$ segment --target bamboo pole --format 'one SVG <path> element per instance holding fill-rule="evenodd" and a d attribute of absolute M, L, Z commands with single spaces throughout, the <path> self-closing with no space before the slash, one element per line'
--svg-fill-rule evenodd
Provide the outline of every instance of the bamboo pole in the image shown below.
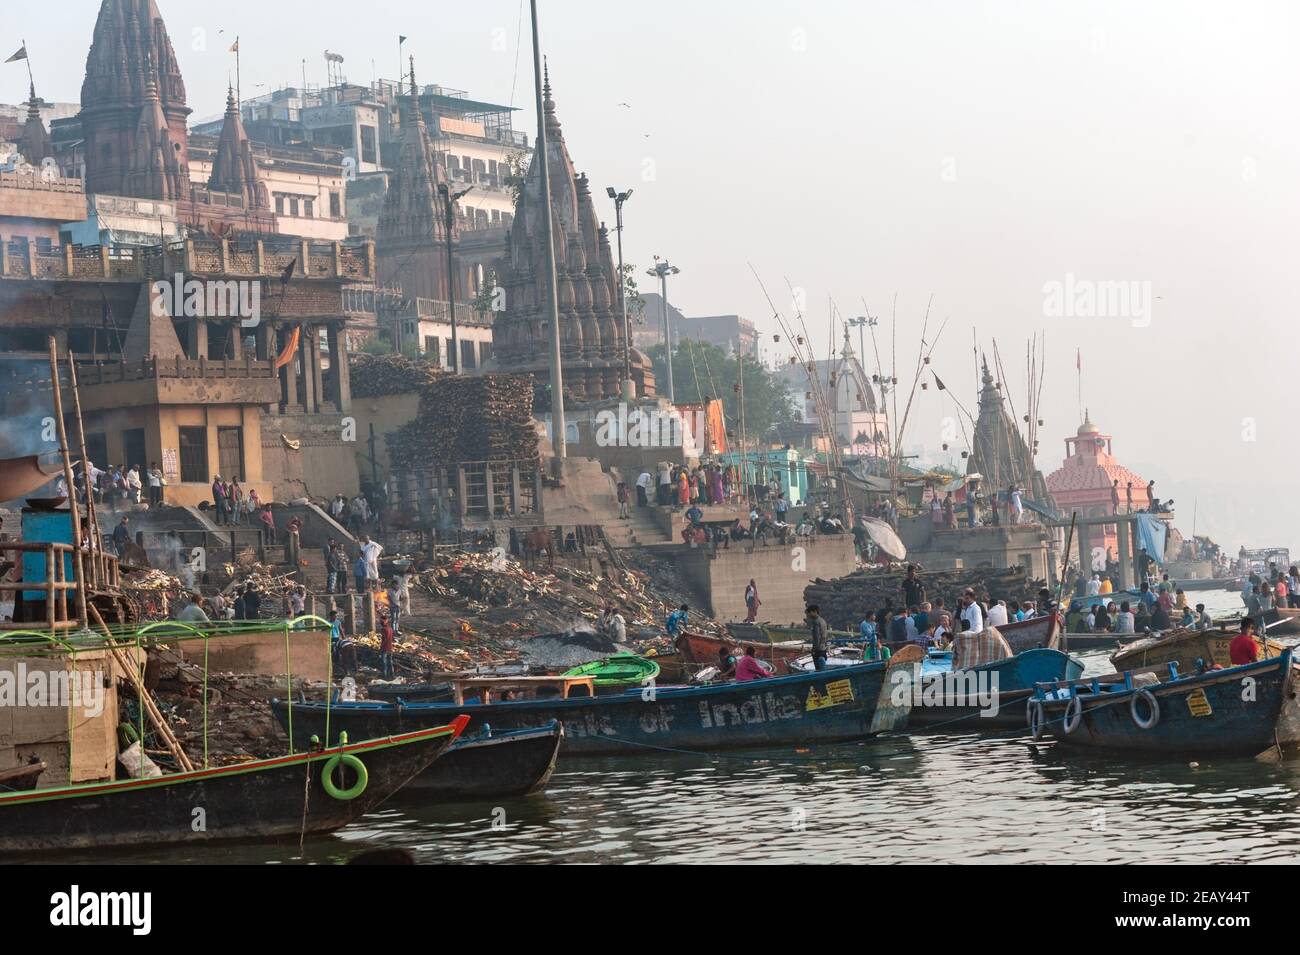
<path fill-rule="evenodd" d="M 71 351 L 69 351 L 68 362 L 75 419 L 82 462 L 89 529 L 91 568 L 91 586 L 97 588 L 105 586 L 108 582 L 101 579 L 105 571 L 102 559 L 102 541 L 91 483 L 90 463 L 88 458 L 76 367 Z M 74 494 L 73 487 L 69 487 L 70 496 Z"/>
<path fill-rule="evenodd" d="M 81 525 L 75 490 L 63 413 L 61 389 L 59 381 L 57 341 L 53 335 L 48 340 L 54 411 L 66 485 L 68 490 L 72 530 L 77 614 L 82 629 L 88 629 L 86 589 L 81 544 Z M 47 579 L 54 580 L 53 567 L 47 567 Z M 46 596 L 53 608 L 54 596 L 51 590 Z"/>
<path fill-rule="evenodd" d="M 137 693 L 143 711 L 163 739 L 164 743 L 183 771 L 193 771 L 195 767 L 159 710 L 145 687 L 136 663 L 128 659 L 123 652 L 123 648 L 113 641 L 111 632 L 96 607 L 91 605 L 90 609 L 94 616 L 97 624 L 103 629 L 108 640 L 107 645 L 114 658 Z M 206 712 L 207 702 L 205 698 L 204 704 Z"/>

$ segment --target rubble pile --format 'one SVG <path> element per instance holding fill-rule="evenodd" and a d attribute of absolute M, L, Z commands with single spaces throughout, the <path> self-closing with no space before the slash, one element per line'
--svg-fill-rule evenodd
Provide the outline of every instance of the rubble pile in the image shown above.
<path fill-rule="evenodd" d="M 862 570 L 834 580 L 817 579 L 804 590 L 806 603 L 818 605 L 823 617 L 836 629 L 855 629 L 864 612 L 903 606 L 902 582 L 905 572 L 905 565 L 896 565 L 890 568 Z M 1045 581 L 1032 579 L 1024 569 L 1018 566 L 1002 569 L 983 567 L 964 570 L 926 572 L 918 564 L 918 576 L 923 581 L 928 601 L 942 595 L 949 610 L 955 606 L 957 598 L 966 587 L 994 599 L 1016 600 L 1036 599 L 1038 590 L 1046 585 Z"/>
<path fill-rule="evenodd" d="M 412 469 L 430 466 L 434 462 L 446 463 L 531 459 L 538 455 L 538 440 L 533 418 L 533 382 L 531 376 L 509 375 L 484 375 L 476 377 L 445 376 L 434 379 L 423 389 L 416 418 L 387 436 L 389 452 L 395 467 Z"/>
<path fill-rule="evenodd" d="M 430 362 L 397 354 L 373 355 L 362 353 L 353 353 L 350 357 L 349 369 L 353 396 L 357 398 L 370 398 L 421 391 L 444 373 L 439 367 Z"/>
<path fill-rule="evenodd" d="M 282 755 L 286 752 L 286 736 L 270 711 L 269 701 L 274 698 L 299 698 L 300 692 L 310 699 L 323 699 L 327 689 L 324 684 L 293 678 L 291 687 L 285 676 L 257 675 L 213 672 L 208 674 L 207 736 L 209 757 L 214 765 L 225 765 Z M 178 661 L 173 654 L 163 651 L 159 680 L 155 693 L 160 710 L 167 715 L 173 731 L 191 758 L 201 758 L 204 751 L 203 671 L 200 666 Z"/>
<path fill-rule="evenodd" d="M 501 632 L 521 635 L 593 629 L 604 604 L 609 601 L 624 616 L 630 638 L 638 636 L 637 630 L 661 633 L 666 614 L 683 601 L 664 595 L 655 578 L 639 571 L 624 571 L 616 578 L 558 565 L 546 572 L 529 570 L 511 557 L 490 553 L 458 552 L 440 557 L 430 568 L 412 577 L 412 589 L 427 594 L 443 606 L 476 617 Z"/>
<path fill-rule="evenodd" d="M 291 574 L 277 574 L 274 567 L 258 562 L 256 552 L 251 547 L 238 552 L 234 563 L 223 564 L 223 570 L 229 581 L 222 589 L 222 594 L 231 594 L 246 584 L 253 584 L 264 598 L 282 598 L 297 584 Z"/>

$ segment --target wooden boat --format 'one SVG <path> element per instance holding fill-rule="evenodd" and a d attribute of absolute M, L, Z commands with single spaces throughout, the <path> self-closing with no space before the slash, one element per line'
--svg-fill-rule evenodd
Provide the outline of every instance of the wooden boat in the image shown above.
<path fill-rule="evenodd" d="M 1118 646 L 1126 646 L 1146 637 L 1142 635 L 1130 633 L 1126 634 L 1117 634 L 1116 633 L 1069 633 L 1064 636 L 1063 641 L 1070 651 L 1079 651 L 1110 648 Z M 1058 648 L 1062 644 L 1058 640 Z"/>
<path fill-rule="evenodd" d="M 674 648 L 670 650 L 658 651 L 648 651 L 646 656 L 660 665 L 660 673 L 657 679 L 659 683 L 668 684 L 679 684 L 688 682 L 700 666 L 686 659 L 681 652 Z"/>
<path fill-rule="evenodd" d="M 489 730 L 488 735 L 458 738 L 442 757 L 411 781 L 407 790 L 423 799 L 455 801 L 528 795 L 543 790 L 552 776 L 563 735 L 562 723 L 553 721 L 545 726 L 500 732 Z"/>
<path fill-rule="evenodd" d="M 1062 620 L 1059 614 L 1047 614 L 1012 623 L 1001 625 L 996 628 L 1016 655 L 1035 648 L 1059 649 L 1060 634 L 1062 629 Z"/>
<path fill-rule="evenodd" d="M 1269 636 L 1292 635 L 1300 633 L 1300 608 L 1277 608 L 1272 611 L 1265 613 L 1263 622 Z"/>
<path fill-rule="evenodd" d="M 559 719 L 566 729 L 560 753 L 565 757 L 670 750 L 696 751 L 748 747 L 781 746 L 862 738 L 905 727 L 910 704 L 905 690 L 911 671 L 878 662 L 824 672 L 694 687 L 650 687 L 612 695 L 454 705 L 438 703 L 399 705 L 372 702 L 342 703 L 292 703 L 292 722 L 295 741 L 323 733 L 327 717 L 332 731 L 345 730 L 355 736 L 390 734 L 445 721 L 449 712 L 469 715 L 471 732 L 488 723 L 494 730 L 519 729 Z M 275 699 L 271 706 L 283 725 L 287 725 L 289 704 Z"/>
<path fill-rule="evenodd" d="M 660 665 L 652 659 L 632 654 L 617 654 L 604 659 L 590 662 L 565 671 L 564 676 L 588 676 L 592 678 L 597 692 L 617 692 L 645 685 L 656 680 L 660 673 Z"/>
<path fill-rule="evenodd" d="M 1168 681 L 1141 685 L 1128 674 L 1124 683 L 1075 686 L 1061 692 L 1040 686 L 1028 706 L 1028 722 L 1036 740 L 1047 733 L 1062 746 L 1144 752 L 1154 756 L 1230 754 L 1264 757 L 1296 745 L 1300 738 L 1294 693 L 1295 671 L 1290 650 L 1276 657 L 1245 665 L 1184 675 L 1176 668 Z"/>
<path fill-rule="evenodd" d="M 676 638 L 675 645 L 684 659 L 699 666 L 717 665 L 722 648 L 731 648 L 740 653 L 743 646 L 754 646 L 756 658 L 772 663 L 776 667 L 778 675 L 789 674 L 788 662 L 810 652 L 810 645 L 802 641 L 791 641 L 784 643 L 754 642 L 739 643 L 717 637 L 685 631 Z"/>
<path fill-rule="evenodd" d="M 942 728 L 956 732 L 968 732 L 1025 725 L 1026 705 L 1038 684 L 1077 680 L 1083 675 L 1084 663 L 1056 649 L 1035 648 L 1005 659 L 958 671 L 952 671 L 950 658 L 946 667 L 936 666 L 933 660 L 922 673 L 919 694 L 914 695 L 909 725 L 924 728 Z"/>
<path fill-rule="evenodd" d="M 0 792 L 7 791 L 29 791 L 36 787 L 39 778 L 48 766 L 44 761 L 37 761 L 0 772 Z"/>
<path fill-rule="evenodd" d="M 794 641 L 806 641 L 808 637 L 807 627 L 803 625 L 785 625 L 734 622 L 726 624 L 728 633 L 736 643 L 782 643 Z M 856 632 L 836 630 L 831 629 L 830 634 L 831 641 L 845 642 L 861 640 L 860 636 Z"/>
<path fill-rule="evenodd" d="M 335 831 L 374 809 L 436 761 L 466 728 L 468 717 L 450 715 L 409 731 L 271 759 L 165 775 L 0 794 L 0 854 L 251 839 L 268 840 Z M 202 827 L 196 827 L 196 807 L 203 808 Z M 351 765 L 352 773 L 338 771 Z"/>
<path fill-rule="evenodd" d="M 1229 644 L 1240 633 L 1223 629 L 1200 631 L 1180 628 L 1157 636 L 1143 638 L 1112 654 L 1110 659 L 1117 671 L 1129 671 L 1152 667 L 1163 667 L 1172 662 L 1177 665 L 1179 672 L 1190 673 L 1197 669 L 1195 661 L 1200 660 L 1223 667 L 1230 667 Z M 1275 657 L 1285 651 L 1286 646 L 1271 639 L 1266 642 L 1257 636 L 1255 640 L 1260 657 Z"/>

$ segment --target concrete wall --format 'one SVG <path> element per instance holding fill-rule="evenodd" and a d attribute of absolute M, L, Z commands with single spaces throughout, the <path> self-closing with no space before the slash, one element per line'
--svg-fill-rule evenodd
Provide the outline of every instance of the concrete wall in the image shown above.
<path fill-rule="evenodd" d="M 756 547 L 751 550 L 736 543 L 712 556 L 709 550 L 681 545 L 678 565 L 683 576 L 705 602 L 705 609 L 720 621 L 743 620 L 747 613 L 743 595 L 750 579 L 756 581 L 762 605 L 758 616 L 760 620 L 777 624 L 800 623 L 804 618 L 804 589 L 816 578 L 837 578 L 853 572 L 857 567 L 852 536 L 841 535 L 833 537 L 820 537 L 805 545 Z"/>
<path fill-rule="evenodd" d="M 399 394 L 367 398 L 354 397 L 351 415 L 355 419 L 357 440 L 353 450 L 356 460 L 356 467 L 361 477 L 368 481 L 372 478 L 372 468 L 368 457 L 370 429 L 372 425 L 375 433 L 375 456 L 378 462 L 378 476 L 382 482 L 390 474 L 390 459 L 385 435 L 414 420 L 418 411 L 420 392 L 408 392 Z"/>
<path fill-rule="evenodd" d="M 344 441 L 344 422 L 348 416 L 326 414 L 316 415 L 262 415 L 261 448 L 264 479 L 272 484 L 275 500 L 284 501 L 307 497 L 318 501 L 331 499 L 339 492 L 353 497 L 359 490 L 359 476 L 352 452 L 358 449 L 365 436 L 358 428 L 355 434 L 356 443 Z M 297 443 L 297 451 L 285 443 L 285 438 Z"/>
<path fill-rule="evenodd" d="M 908 558 L 932 570 L 966 569 L 982 566 L 997 568 L 1024 565 L 1033 578 L 1051 579 L 1053 575 L 1048 529 L 1036 524 L 985 526 L 968 529 L 963 527 L 955 530 L 934 529 L 929 514 L 917 517 L 900 519 L 899 535 L 908 550 Z"/>
<path fill-rule="evenodd" d="M 327 630 L 290 632 L 287 655 L 283 630 L 275 629 L 263 633 L 223 635 L 208 641 L 207 665 L 210 673 L 225 672 L 261 675 L 281 675 L 289 672 L 293 677 L 319 681 L 327 680 L 329 674 L 330 652 L 329 634 Z M 175 645 L 187 661 L 203 666 L 205 649 L 203 640 L 184 640 Z"/>
<path fill-rule="evenodd" d="M 102 708 L 96 712 L 93 698 L 74 707 L 71 715 L 67 706 L 39 705 L 0 705 L 0 772 L 26 764 L 33 755 L 47 763 L 47 767 L 38 780 L 39 787 L 113 779 L 118 748 L 116 728 L 118 723 L 117 679 L 124 676 L 107 651 L 87 651 L 77 655 L 75 666 L 68 658 L 10 657 L 0 660 L 0 669 L 20 694 L 28 688 L 22 683 L 13 683 L 23 671 L 30 677 L 38 672 L 79 674 L 82 681 L 89 672 L 101 676 Z M 68 744 L 69 723 L 74 726 L 71 753 Z M 131 648 L 126 651 L 128 658 L 136 651 Z M 69 771 L 69 756 L 73 761 Z"/>
<path fill-rule="evenodd" d="M 164 491 L 164 501 L 177 506 L 195 506 L 211 499 L 211 480 L 219 472 L 218 427 L 242 427 L 244 468 L 238 476 L 245 493 L 255 488 L 263 500 L 272 500 L 273 486 L 264 476 L 260 416 L 256 406 L 228 406 L 128 407 L 90 412 L 84 416 L 87 436 L 102 434 L 107 446 L 108 460 L 93 462 L 98 466 L 140 464 L 147 468 L 155 462 L 163 467 L 168 484 Z M 183 427 L 202 427 L 206 429 L 207 441 L 208 475 L 204 481 L 181 483 L 179 469 L 179 430 Z M 124 431 L 144 429 L 146 461 L 125 461 Z"/>

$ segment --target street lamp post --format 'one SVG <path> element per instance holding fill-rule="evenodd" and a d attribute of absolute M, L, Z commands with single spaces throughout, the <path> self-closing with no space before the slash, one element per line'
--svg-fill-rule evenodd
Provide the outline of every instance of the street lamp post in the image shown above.
<path fill-rule="evenodd" d="M 666 354 L 668 399 L 671 403 L 675 403 L 675 395 L 673 377 L 673 351 L 667 287 L 668 276 L 679 274 L 681 270 L 656 256 L 654 269 L 648 270 L 647 275 L 659 278 L 661 286 L 661 298 L 663 309 L 663 323 Z"/>
<path fill-rule="evenodd" d="M 448 183 L 439 183 L 438 190 L 444 202 L 445 236 L 447 247 L 447 275 L 449 314 L 451 333 L 452 366 L 454 374 L 460 374 L 462 370 L 457 320 L 454 309 L 455 303 L 455 276 L 453 238 L 455 203 L 471 191 L 472 186 L 453 194 Z"/>
<path fill-rule="evenodd" d="M 611 187 L 607 187 L 607 194 L 615 201 L 618 257 L 618 281 L 621 318 L 624 340 L 624 358 L 623 401 L 630 401 L 635 398 L 634 385 L 631 375 L 630 362 L 631 341 L 627 310 L 625 280 L 622 245 L 623 220 L 622 215 L 623 205 L 633 192 L 630 188 L 622 193 Z"/>

